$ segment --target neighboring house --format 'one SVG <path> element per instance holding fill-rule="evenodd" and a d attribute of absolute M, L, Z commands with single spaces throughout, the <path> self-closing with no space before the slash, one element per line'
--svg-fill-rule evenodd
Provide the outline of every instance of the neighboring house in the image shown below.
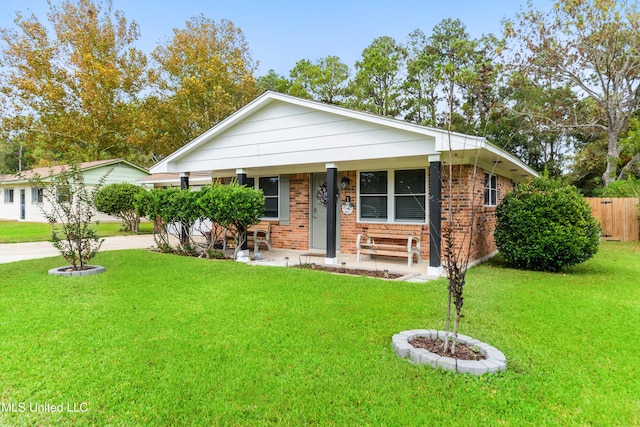
<path fill-rule="evenodd" d="M 0 177 L 0 219 L 36 222 L 47 222 L 41 210 L 42 203 L 46 203 L 43 196 L 43 188 L 33 185 L 30 181 L 39 176 L 45 183 L 53 177 L 60 174 L 63 170 L 69 170 L 71 166 L 65 165 L 60 166 L 44 167 L 26 171 L 19 175 L 5 175 Z M 99 161 L 80 163 L 79 166 L 88 187 L 96 185 L 103 176 L 108 173 L 104 185 L 127 182 L 135 184 L 138 179 L 148 176 L 150 172 L 123 159 L 112 159 Z M 114 221 L 119 219 L 99 213 L 94 219 L 99 220 L 110 220 Z"/>
<path fill-rule="evenodd" d="M 481 226 L 472 247 L 471 261 L 481 260 L 496 252 L 493 236 L 496 205 L 513 185 L 536 175 L 535 171 L 512 155 L 490 144 L 483 138 L 454 133 L 272 92 L 267 92 L 152 167 L 150 171 L 158 176 L 157 185 L 168 185 L 179 174 L 182 187 L 188 187 L 191 176 L 215 179 L 237 177 L 238 181 L 263 190 L 266 198 L 265 220 L 271 221 L 271 242 L 276 248 L 325 251 L 327 263 L 337 263 L 337 252 L 356 253 L 356 235 L 368 230 L 408 230 L 420 236 L 422 241 L 422 260 L 429 260 L 428 274 L 441 274 L 441 235 L 442 219 L 447 214 L 446 191 L 441 173 L 449 162 L 455 167 L 457 199 L 479 200 L 480 210 L 473 218 Z M 472 219 L 469 202 L 466 210 L 458 213 L 460 230 Z M 475 163 L 478 173 L 473 175 Z"/>

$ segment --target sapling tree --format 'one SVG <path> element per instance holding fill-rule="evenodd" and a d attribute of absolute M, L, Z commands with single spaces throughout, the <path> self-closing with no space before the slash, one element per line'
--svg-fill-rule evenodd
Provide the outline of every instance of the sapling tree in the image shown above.
<path fill-rule="evenodd" d="M 478 177 L 479 169 L 476 164 L 469 167 L 461 166 L 454 168 L 450 158 L 444 175 L 443 186 L 446 190 L 447 214 L 443 221 L 442 230 L 443 250 L 445 261 L 444 267 L 448 281 L 448 291 L 447 312 L 445 326 L 446 335 L 444 349 L 454 355 L 460 323 L 463 317 L 462 310 L 464 303 L 464 290 L 466 283 L 466 275 L 473 246 L 487 219 L 481 216 L 482 196 Z"/>
<path fill-rule="evenodd" d="M 441 229 L 445 262 L 444 266 L 448 280 L 448 300 L 445 327 L 446 333 L 444 349 L 454 355 L 464 300 L 463 295 L 466 279 L 466 274 L 473 243 L 476 238 L 478 223 L 477 214 L 482 202 L 478 200 L 477 187 L 479 169 L 477 165 L 477 154 L 473 166 L 469 168 L 461 166 L 455 167 L 451 137 L 457 102 L 455 95 L 481 80 L 480 75 L 485 56 L 485 48 L 480 41 L 470 39 L 462 23 L 456 20 L 445 20 L 436 27 L 429 41 L 430 46 L 427 50 L 439 58 L 433 65 L 435 70 L 441 77 L 447 109 L 445 118 L 448 136 L 448 157 L 444 168 L 442 185 L 444 192 L 443 202 L 447 204 L 446 212 Z"/>
<path fill-rule="evenodd" d="M 95 195 L 102 187 L 110 171 L 101 178 L 96 185 L 89 188 L 85 182 L 82 172 L 77 164 L 73 164 L 68 168 L 63 169 L 59 174 L 54 174 L 52 170 L 50 178 L 44 179 L 38 175 L 30 180 L 32 185 L 43 189 L 43 202 L 40 207 L 45 217 L 52 226 L 52 244 L 71 265 L 74 270 L 83 270 L 98 252 L 104 240 L 99 238 L 94 228 L 92 221 L 96 213 L 93 203 Z"/>

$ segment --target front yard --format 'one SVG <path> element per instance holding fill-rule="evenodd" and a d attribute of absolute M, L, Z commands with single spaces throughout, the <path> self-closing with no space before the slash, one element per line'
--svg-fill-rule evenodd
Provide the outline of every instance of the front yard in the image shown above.
<path fill-rule="evenodd" d="M 51 240 L 52 227 L 47 223 L 8 221 L 0 220 L 0 244 L 7 243 L 14 243 L 44 241 Z M 96 227 L 96 231 L 100 237 L 131 234 L 122 232 L 120 222 L 101 222 Z M 153 229 L 152 223 L 148 222 L 141 222 L 140 227 L 140 232 L 146 234 L 152 233 Z"/>
<path fill-rule="evenodd" d="M 419 284 L 350 277 L 297 269 L 252 266 L 226 261 L 213 261 L 140 251 L 103 252 L 95 260 L 108 268 L 105 274 L 80 278 L 50 277 L 46 270 L 60 265 L 60 257 L 0 265 L 0 353 L 0 425 L 470 425 L 636 425 L 640 422 L 638 332 L 640 321 L 640 245 L 604 242 L 597 257 L 562 274 L 535 273 L 505 269 L 493 262 L 470 270 L 461 332 L 497 347 L 509 358 L 507 373 L 476 378 L 413 365 L 396 357 L 391 348 L 391 336 L 400 330 L 444 327 L 446 288 L 445 280 Z"/>

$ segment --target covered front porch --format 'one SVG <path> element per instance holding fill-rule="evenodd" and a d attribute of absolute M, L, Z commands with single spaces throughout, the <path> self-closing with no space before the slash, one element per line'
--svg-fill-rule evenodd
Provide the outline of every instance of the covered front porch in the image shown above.
<path fill-rule="evenodd" d="M 434 277 L 442 275 L 441 245 L 442 189 L 441 169 L 444 164 L 472 165 L 479 170 L 491 171 L 495 184 L 498 176 L 506 177 L 504 181 L 521 180 L 532 172 L 518 160 L 487 143 L 483 138 L 453 133 L 271 92 L 267 92 L 151 168 L 155 174 L 180 174 L 181 187 L 188 188 L 199 179 L 226 182 L 231 179 L 263 191 L 266 201 L 264 220 L 271 223 L 273 249 L 306 252 L 322 252 L 325 258 L 314 256 L 315 261 L 337 266 L 354 262 L 344 257 L 355 258 L 357 235 L 371 231 L 414 235 L 421 241 L 420 261 L 411 268 Z M 400 267 L 408 262 L 407 257 L 392 260 L 391 268 Z M 380 258 L 376 258 L 372 267 L 379 268 Z M 468 183 L 460 181 L 462 188 Z"/>

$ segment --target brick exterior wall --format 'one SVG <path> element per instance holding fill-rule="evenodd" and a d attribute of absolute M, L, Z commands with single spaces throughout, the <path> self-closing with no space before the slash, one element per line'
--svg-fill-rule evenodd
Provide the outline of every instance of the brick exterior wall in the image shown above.
<path fill-rule="evenodd" d="M 273 247 L 278 248 L 298 250 L 309 250 L 310 226 L 310 201 L 309 197 L 310 179 L 311 175 L 307 173 L 304 174 L 293 174 L 289 176 L 290 198 L 290 214 L 289 225 L 280 225 L 279 222 L 272 222 L 271 239 Z"/>
<path fill-rule="evenodd" d="M 442 224 L 443 228 L 452 223 L 454 239 L 457 248 L 463 247 L 463 252 L 470 251 L 469 262 L 479 260 L 491 254 L 497 250 L 493 236 L 496 224 L 496 206 L 484 206 L 484 187 L 485 171 L 479 168 L 474 175 L 474 166 L 467 165 L 453 167 L 452 191 L 449 190 L 448 181 L 449 168 L 444 166 L 442 177 L 443 184 L 442 195 Z M 497 180 L 497 205 L 503 199 L 507 192 L 513 190 L 515 184 L 509 179 L 498 175 Z M 443 240 L 442 253 L 444 253 L 444 238 Z M 453 199 L 449 194 L 453 193 Z M 452 218 L 450 212 L 454 213 Z"/>
<path fill-rule="evenodd" d="M 472 219 L 475 224 L 475 230 L 471 247 L 470 261 L 480 259 L 494 252 L 496 248 L 493 238 L 496 221 L 496 207 L 484 206 L 484 171 L 479 168 L 474 180 L 473 166 L 455 166 L 453 170 L 453 204 L 450 199 L 446 176 L 449 167 L 443 167 L 443 185 L 442 194 L 443 204 L 442 221 L 444 226 L 448 218 L 447 209 L 453 205 L 455 217 L 454 223 L 455 239 L 459 244 L 468 245 L 469 229 Z M 309 194 L 311 174 L 290 174 L 290 216 L 289 225 L 281 225 L 276 221 L 272 222 L 271 242 L 274 248 L 301 250 L 308 250 L 310 245 L 310 201 Z M 356 253 L 356 239 L 358 234 L 370 230 L 410 230 L 421 236 L 421 250 L 423 262 L 429 263 L 429 224 L 374 224 L 357 221 L 357 180 L 356 171 L 340 171 L 338 178 L 339 183 L 345 176 L 350 182 L 349 188 L 340 191 L 339 207 L 345 202 L 346 196 L 350 196 L 355 208 L 349 216 L 339 210 L 340 229 L 341 233 L 340 252 L 352 254 Z M 503 177 L 498 177 L 498 204 L 507 192 L 513 189 L 513 181 Z M 475 213 L 472 214 L 472 205 L 475 205 Z"/>

